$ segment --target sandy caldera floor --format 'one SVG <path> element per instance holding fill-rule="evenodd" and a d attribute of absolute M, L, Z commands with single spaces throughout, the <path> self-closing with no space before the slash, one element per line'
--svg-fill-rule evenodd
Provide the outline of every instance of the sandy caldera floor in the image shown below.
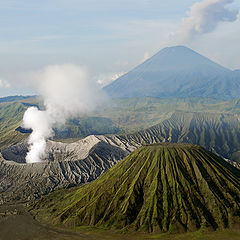
<path fill-rule="evenodd" d="M 100 238 L 93 233 L 84 233 L 67 230 L 63 229 L 55 228 L 48 226 L 41 225 L 39 222 L 34 219 L 30 213 L 26 211 L 23 204 L 15 204 L 11 205 L 0 205 L 0 240 L 61 240 L 94 240 Z M 115 236 L 101 236 L 100 239 L 121 239 Z M 121 240 L 125 239 L 122 235 Z"/>
<path fill-rule="evenodd" d="M 137 234 L 116 234 L 110 231 L 104 232 L 100 231 L 90 231 L 86 228 L 78 231 L 68 230 L 60 228 L 56 228 L 44 225 L 35 220 L 31 214 L 25 210 L 24 204 L 15 204 L 11 205 L 0 205 L 0 240 L 151 240 L 158 240 L 207 240 L 240 240 L 240 229 L 222 231 L 207 233 L 196 232 L 184 234 L 172 234 L 168 235 L 164 234 L 157 235 L 145 234 L 141 235 Z"/>

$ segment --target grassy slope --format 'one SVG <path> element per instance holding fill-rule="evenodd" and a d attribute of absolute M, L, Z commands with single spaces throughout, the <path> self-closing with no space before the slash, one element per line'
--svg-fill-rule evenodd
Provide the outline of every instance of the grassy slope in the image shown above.
<path fill-rule="evenodd" d="M 83 117 L 79 119 L 75 119 L 69 120 L 66 123 L 63 128 L 59 129 L 55 128 L 54 130 L 55 132 L 54 139 L 76 139 L 87 136 L 93 134 L 99 135 L 100 134 L 117 134 L 122 132 L 121 128 L 116 126 L 116 125 L 111 119 L 103 117 L 96 117 L 92 116 L 94 117 Z"/>
<path fill-rule="evenodd" d="M 161 144 L 142 147 L 138 149 L 93 182 L 78 188 L 57 191 L 37 202 L 34 207 L 39 219 L 54 224 L 62 224 L 72 227 L 86 225 L 109 228 L 140 230 L 151 232 L 159 231 L 168 232 L 194 231 L 198 229 L 220 229 L 233 226 L 240 221 L 240 186 L 239 182 L 240 176 L 240 171 L 230 165 L 220 158 L 200 147 L 186 144 Z"/>
<path fill-rule="evenodd" d="M 29 134 L 23 134 L 16 130 L 22 123 L 23 115 L 27 108 L 31 106 L 35 106 L 43 109 L 42 103 L 39 99 L 35 98 L 25 98 L 21 99 L 17 98 L 5 99 L 0 99 L 0 117 L 0 150 L 6 147 L 9 145 L 17 143 L 26 138 Z M 56 134 L 55 139 L 81 138 L 87 136 L 91 134 L 97 134 L 118 133 L 122 130 L 114 124 L 112 120 L 107 118 L 101 117 L 83 117 L 79 119 L 69 120 L 63 128 L 59 129 L 54 129 Z"/>
<path fill-rule="evenodd" d="M 133 134 L 123 135 L 122 138 L 128 141 L 140 142 L 144 144 L 148 144 L 162 142 L 186 142 L 196 144 L 217 152 L 226 158 L 232 158 L 236 161 L 239 161 L 240 159 L 237 153 L 240 149 L 240 122 L 236 116 L 232 114 L 204 113 L 194 113 L 176 112 L 168 119 L 148 129 L 137 132 Z"/>
<path fill-rule="evenodd" d="M 26 109 L 24 105 L 19 102 L 16 103 L 0 103 L 0 148 L 1 148 L 10 144 L 19 142 L 20 141 L 26 137 L 26 135 L 20 133 L 14 130 L 21 125 L 23 114 Z"/>
<path fill-rule="evenodd" d="M 148 98 L 134 98 L 132 99 L 115 99 L 111 101 L 105 106 L 103 106 L 95 112 L 81 118 L 68 121 L 65 127 L 60 129 L 56 130 L 56 139 L 81 138 L 91 134 L 111 134 L 127 132 L 131 132 L 152 126 L 171 116 L 174 111 L 187 111 L 191 112 L 195 111 L 202 112 L 234 113 L 239 114 L 240 112 L 240 107 L 239 100 L 229 101 L 222 101 L 211 99 L 202 99 L 198 98 L 188 99 L 170 99 Z M 24 112 L 28 106 L 36 105 L 43 109 L 41 101 L 36 98 L 27 98 L 9 102 L 0 102 L 0 148 L 12 143 L 17 142 L 25 136 L 13 131 L 21 124 L 21 120 Z"/>
<path fill-rule="evenodd" d="M 102 107 L 99 111 L 95 112 L 92 116 L 99 116 L 109 118 L 118 126 L 123 129 L 127 132 L 131 132 L 136 131 L 141 129 L 145 129 L 159 123 L 161 121 L 169 118 L 174 111 L 197 112 L 227 113 L 240 114 L 240 100 L 224 101 L 214 99 L 194 98 L 170 99 L 152 98 L 146 97 L 144 98 L 116 99 L 114 99 L 107 105 Z"/>

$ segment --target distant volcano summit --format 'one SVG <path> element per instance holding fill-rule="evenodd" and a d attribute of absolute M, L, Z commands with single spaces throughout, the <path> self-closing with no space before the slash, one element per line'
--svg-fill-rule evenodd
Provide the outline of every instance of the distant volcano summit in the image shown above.
<path fill-rule="evenodd" d="M 56 224 L 63 224 L 69 226 L 87 226 L 85 225 L 128 230 L 141 230 L 149 232 L 173 232 L 192 231 L 202 228 L 214 229 L 231 227 L 239 223 L 240 213 L 239 209 L 240 203 L 240 186 L 239 182 L 240 172 L 224 160 L 201 147 L 189 144 L 164 144 L 159 144 L 144 146 L 136 150 L 96 180 L 88 184 L 67 190 L 57 191 L 41 199 L 33 208 L 38 218 Z"/>
<path fill-rule="evenodd" d="M 104 88 L 108 95 L 114 98 L 143 97 L 159 97 L 163 98 L 184 97 L 203 97 L 227 99 L 239 98 L 240 94 L 240 72 L 230 70 L 218 64 L 190 49 L 183 46 L 177 46 L 173 47 L 168 47 L 163 49 L 153 56 L 129 72 L 119 78 Z"/>

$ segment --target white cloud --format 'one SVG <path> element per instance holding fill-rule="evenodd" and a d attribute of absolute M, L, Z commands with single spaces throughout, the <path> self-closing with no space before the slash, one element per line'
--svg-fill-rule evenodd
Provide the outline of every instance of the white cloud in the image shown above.
<path fill-rule="evenodd" d="M 233 10 L 225 7 L 235 1 L 233 0 L 203 0 L 202 2 L 198 2 L 192 5 L 188 13 L 187 11 L 188 17 L 182 19 L 182 27 L 178 34 L 180 34 L 182 38 L 186 41 L 190 40 L 196 36 L 208 33 L 213 32 L 221 22 L 233 22 L 237 20 L 238 14 L 238 10 Z M 174 33 L 172 37 L 176 37 Z"/>
<path fill-rule="evenodd" d="M 11 84 L 7 82 L 5 84 L 5 88 L 10 88 L 11 86 Z"/>
<path fill-rule="evenodd" d="M 1 80 L 0 78 L 0 88 L 10 88 L 11 87 L 10 83 L 4 80 Z"/>
<path fill-rule="evenodd" d="M 145 52 L 144 55 L 144 56 L 140 62 L 141 63 L 145 62 L 146 60 L 150 58 L 150 56 L 149 52 Z"/>
<path fill-rule="evenodd" d="M 124 74 L 125 74 L 124 72 L 120 72 L 118 73 L 110 73 L 100 74 L 97 78 L 97 83 L 102 87 L 103 87 L 109 84 L 114 81 L 120 77 Z"/>

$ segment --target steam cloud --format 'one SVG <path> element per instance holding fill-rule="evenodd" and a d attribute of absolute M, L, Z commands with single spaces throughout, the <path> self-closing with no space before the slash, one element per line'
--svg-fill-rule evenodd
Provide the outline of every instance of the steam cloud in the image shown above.
<path fill-rule="evenodd" d="M 175 40 L 173 39 L 180 38 L 184 42 L 188 41 L 199 35 L 200 35 L 214 31 L 220 22 L 233 22 L 237 20 L 238 14 L 238 10 L 232 10 L 225 7 L 235 1 L 233 0 L 203 0 L 202 2 L 198 2 L 192 5 L 188 13 L 188 17 L 182 19 L 182 27 L 180 31 L 176 33 L 170 35 L 170 39 Z"/>
<path fill-rule="evenodd" d="M 49 137 L 53 136 L 53 132 L 52 128 L 57 125 L 59 126 L 65 123 L 68 118 L 79 116 L 80 114 L 88 112 L 94 109 L 99 102 L 103 99 L 99 89 L 95 81 L 90 79 L 85 69 L 75 65 L 67 64 L 65 65 L 52 65 L 47 67 L 42 70 L 31 75 L 31 76 L 37 84 L 39 94 L 43 97 L 45 107 L 46 111 L 39 110 L 35 107 L 28 108 L 23 117 L 23 128 L 32 129 L 32 133 L 29 138 L 30 149 L 26 157 L 26 162 L 29 163 L 40 162 L 43 157 L 44 159 L 46 145 L 46 141 Z"/>

